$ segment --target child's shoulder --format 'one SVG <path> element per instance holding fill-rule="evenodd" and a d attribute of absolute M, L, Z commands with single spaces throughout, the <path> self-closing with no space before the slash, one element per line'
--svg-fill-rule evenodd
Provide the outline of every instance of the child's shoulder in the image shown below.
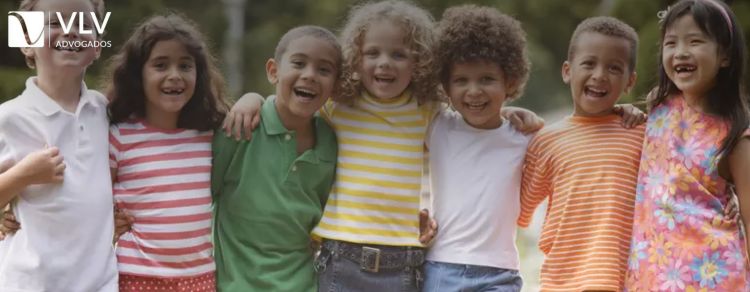
<path fill-rule="evenodd" d="M 89 97 L 94 104 L 98 106 L 104 106 L 106 107 L 108 105 L 109 101 L 105 95 L 100 92 L 96 90 L 88 89 L 86 89 L 84 93 L 85 94 Z"/>

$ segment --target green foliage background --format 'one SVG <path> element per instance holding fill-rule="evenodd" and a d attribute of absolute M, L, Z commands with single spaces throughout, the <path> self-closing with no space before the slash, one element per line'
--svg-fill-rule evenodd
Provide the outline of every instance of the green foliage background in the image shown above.
<path fill-rule="evenodd" d="M 674 1 L 664 0 L 581 0 L 571 1 L 549 0 L 482 0 L 466 1 L 444 0 L 416 0 L 415 2 L 428 9 L 438 20 L 446 7 L 467 3 L 492 6 L 520 20 L 528 34 L 532 71 L 526 94 L 516 104 L 542 112 L 570 105 L 569 91 L 562 82 L 560 76 L 560 67 L 565 58 L 569 38 L 577 23 L 587 17 L 598 15 L 609 15 L 617 17 L 632 25 L 639 33 L 641 42 L 637 67 L 639 78 L 636 88 L 630 96 L 626 96 L 623 101 L 632 101 L 644 95 L 655 82 L 657 55 L 658 30 L 656 13 Z M 244 53 L 242 65 L 244 73 L 241 91 L 255 91 L 267 94 L 273 90 L 265 78 L 264 63 L 272 54 L 278 38 L 288 29 L 301 24 L 314 24 L 323 26 L 337 32 L 345 19 L 347 10 L 358 2 L 342 0 L 322 0 L 314 1 L 292 0 L 247 0 L 245 11 L 245 34 L 241 46 Z M 106 2 L 106 10 L 112 12 L 106 31 L 105 40 L 112 40 L 113 48 L 104 49 L 101 59 L 90 67 L 87 78 L 90 87 L 102 88 L 101 82 L 107 58 L 114 54 L 137 24 L 152 14 L 176 11 L 184 14 L 198 23 L 211 42 L 212 50 L 219 59 L 227 25 L 224 9 L 225 1 L 183 0 L 145 0 L 113 1 Z M 18 49 L 1 46 L 0 54 L 0 102 L 14 97 L 22 91 L 25 79 L 34 72 L 26 67 Z M 746 33 L 746 39 L 750 39 L 750 0 L 733 0 L 731 5 Z M 9 11 L 17 10 L 19 0 L 3 0 L 0 4 L 0 10 Z M 0 39 L 7 39 L 7 22 L 0 20 Z M 240 92 L 232 92 L 235 97 Z"/>

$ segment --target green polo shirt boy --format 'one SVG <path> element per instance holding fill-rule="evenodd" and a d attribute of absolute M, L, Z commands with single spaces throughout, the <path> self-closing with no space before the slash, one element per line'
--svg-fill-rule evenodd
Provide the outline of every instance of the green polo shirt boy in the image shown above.
<path fill-rule="evenodd" d="M 295 133 L 284 128 L 275 107 L 275 98 L 270 96 L 261 109 L 262 122 L 253 132 L 251 141 L 237 141 L 220 134 L 214 135 L 213 150 L 212 191 L 214 203 L 214 226 L 213 230 L 217 273 L 217 287 L 219 291 L 317 291 L 317 280 L 313 267 L 313 252 L 310 247 L 310 233 L 319 221 L 334 179 L 337 150 L 337 142 L 334 132 L 322 118 L 316 116 L 312 121 L 315 125 L 316 145 L 301 155 L 297 155 Z"/>

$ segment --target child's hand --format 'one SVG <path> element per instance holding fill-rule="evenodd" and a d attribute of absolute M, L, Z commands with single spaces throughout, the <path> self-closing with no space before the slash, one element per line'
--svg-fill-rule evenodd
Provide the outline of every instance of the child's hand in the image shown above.
<path fill-rule="evenodd" d="M 6 236 L 14 233 L 21 228 L 14 215 L 12 212 L 12 209 L 8 208 L 3 214 L 0 224 L 0 240 L 4 240 Z"/>
<path fill-rule="evenodd" d="M 242 137 L 242 132 L 244 131 L 246 140 L 250 140 L 252 135 L 252 131 L 257 127 L 260 121 L 260 109 L 264 101 L 263 97 L 256 93 L 246 93 L 233 105 L 230 111 L 226 116 L 221 127 L 226 133 L 227 136 L 233 136 L 238 142 Z"/>
<path fill-rule="evenodd" d="M 63 180 L 63 173 L 66 167 L 57 147 L 50 147 L 43 150 L 36 151 L 29 154 L 25 157 L 12 168 L 8 171 L 14 171 L 20 179 L 24 181 L 26 185 L 53 183 L 61 183 Z"/>
<path fill-rule="evenodd" d="M 116 208 L 114 212 L 114 225 L 115 229 L 113 241 L 113 244 L 117 242 L 122 234 L 130 231 L 135 220 L 133 216 L 123 211 Z"/>
<path fill-rule="evenodd" d="M 724 215 L 724 221 L 731 222 L 739 222 L 740 219 L 739 204 L 738 198 L 735 191 L 733 187 L 730 187 L 729 190 L 730 194 L 730 198 L 728 202 L 723 211 Z"/>
<path fill-rule="evenodd" d="M 430 218 L 428 209 L 422 209 L 419 214 L 419 218 L 420 232 L 419 240 L 423 245 L 427 245 L 433 240 L 437 233 L 438 226 L 434 218 Z"/>
<path fill-rule="evenodd" d="M 540 130 L 544 125 L 545 121 L 533 112 L 526 109 L 515 107 L 503 107 L 501 110 L 501 115 L 506 119 L 510 121 L 514 128 L 521 132 L 525 134 L 531 134 L 536 132 Z"/>
<path fill-rule="evenodd" d="M 614 112 L 622 117 L 622 125 L 626 128 L 630 129 L 645 123 L 647 119 L 647 115 L 642 111 L 638 108 L 631 104 L 619 104 L 614 107 Z"/>

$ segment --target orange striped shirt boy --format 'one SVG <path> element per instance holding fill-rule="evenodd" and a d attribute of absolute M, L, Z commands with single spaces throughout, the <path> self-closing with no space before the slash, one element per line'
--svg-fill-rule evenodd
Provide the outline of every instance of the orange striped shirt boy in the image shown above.
<path fill-rule="evenodd" d="M 528 226 L 535 209 L 545 198 L 549 200 L 539 246 L 546 256 L 541 271 L 541 291 L 579 291 L 594 290 L 621 291 L 624 283 L 632 226 L 638 169 L 644 134 L 644 125 L 631 129 L 623 128 L 620 116 L 610 115 L 601 117 L 589 117 L 573 116 L 543 129 L 531 142 L 527 152 L 521 188 L 521 213 L 517 223 L 523 227 Z"/>

